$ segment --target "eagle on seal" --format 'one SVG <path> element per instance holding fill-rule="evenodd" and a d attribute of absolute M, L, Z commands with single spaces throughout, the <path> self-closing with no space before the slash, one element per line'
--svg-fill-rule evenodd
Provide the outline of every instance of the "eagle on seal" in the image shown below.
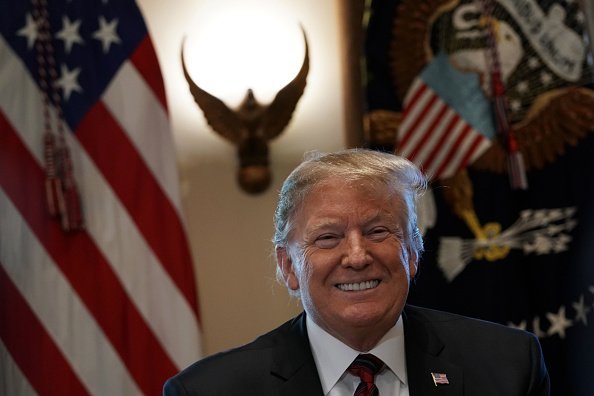
<path fill-rule="evenodd" d="M 531 87 L 532 97 L 521 105 L 516 100 L 510 107 L 510 120 L 527 172 L 542 168 L 564 155 L 567 145 L 577 145 L 581 139 L 594 131 L 594 91 L 583 86 L 584 81 L 566 81 L 549 72 L 544 64 L 537 67 L 532 63 L 538 58 L 529 46 L 520 50 L 518 45 L 525 45 L 526 40 L 519 40 L 519 33 L 502 18 L 491 17 L 488 21 L 477 12 L 469 14 L 473 3 L 456 0 L 429 0 L 421 4 L 415 0 L 402 0 L 399 4 L 393 25 L 389 51 L 391 75 L 397 98 L 402 101 L 415 80 L 436 55 L 434 49 L 436 45 L 446 47 L 451 64 L 466 72 L 478 73 L 483 86 L 488 87 L 485 82 L 489 77 L 487 68 L 480 55 L 486 46 L 476 39 L 489 22 L 495 34 L 502 59 L 502 68 L 508 94 L 513 89 L 518 93 L 526 80 L 538 75 L 550 78 L 548 85 L 542 84 L 538 88 Z M 445 200 L 457 216 L 462 219 L 477 238 L 483 240 L 492 237 L 493 229 L 480 223 L 474 210 L 472 182 L 468 175 L 468 168 L 501 174 L 507 172 L 508 149 L 502 136 L 494 136 L 489 147 L 473 160 L 450 176 L 442 178 L 440 182 Z M 365 116 L 370 135 L 380 136 L 384 141 L 391 131 L 397 131 L 403 120 L 403 113 L 385 110 L 375 110 Z M 469 24 L 474 19 L 475 25 L 463 32 L 464 39 L 452 44 L 453 30 L 451 26 L 437 26 L 444 14 L 454 19 L 453 11 L 465 6 L 468 13 L 462 21 Z M 558 20 L 566 15 L 557 7 L 550 7 L 548 18 Z M 485 96 L 491 93 L 485 88 Z M 528 66 L 534 66 L 531 71 Z"/>

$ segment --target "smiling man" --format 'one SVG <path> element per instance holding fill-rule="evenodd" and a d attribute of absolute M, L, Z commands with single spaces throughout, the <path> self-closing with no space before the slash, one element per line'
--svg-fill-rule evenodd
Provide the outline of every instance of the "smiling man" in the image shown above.
<path fill-rule="evenodd" d="M 284 182 L 275 215 L 275 235 L 273 240 L 277 261 L 277 276 L 287 287 L 290 293 L 301 299 L 304 313 L 244 346 L 208 357 L 192 365 L 168 381 L 164 388 L 164 395 L 429 395 L 549 395 L 549 379 L 537 338 L 527 332 L 453 314 L 406 305 L 409 288 L 417 273 L 423 242 L 416 223 L 416 201 L 427 185 L 424 176 L 412 163 L 395 155 L 360 149 L 352 149 L 329 154 L 313 153 L 294 170 Z"/>

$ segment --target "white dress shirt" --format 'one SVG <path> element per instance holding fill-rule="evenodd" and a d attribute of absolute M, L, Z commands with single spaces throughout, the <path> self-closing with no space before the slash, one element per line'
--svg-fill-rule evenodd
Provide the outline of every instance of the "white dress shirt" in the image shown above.
<path fill-rule="evenodd" d="M 382 338 L 374 348 L 369 351 L 356 351 L 332 336 L 306 316 L 306 324 L 311 348 L 321 382 L 324 395 L 329 396 L 352 396 L 360 382 L 360 378 L 347 372 L 349 366 L 360 353 L 370 353 L 378 357 L 386 364 L 387 368 L 376 375 L 375 382 L 381 396 L 409 396 L 408 387 L 403 326 L 401 317 L 397 322 Z"/>

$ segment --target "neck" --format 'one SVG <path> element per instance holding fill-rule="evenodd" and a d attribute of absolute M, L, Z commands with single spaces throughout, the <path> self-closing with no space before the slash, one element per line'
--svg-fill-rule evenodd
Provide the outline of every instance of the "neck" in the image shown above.
<path fill-rule="evenodd" d="M 344 344 L 353 349 L 360 352 L 367 352 L 377 346 L 380 341 L 396 323 L 397 319 L 380 326 L 377 323 L 373 326 L 352 327 L 347 329 L 343 328 L 339 331 L 324 323 L 320 323 L 316 318 L 312 318 L 315 323 L 329 334 L 340 341 Z"/>
<path fill-rule="evenodd" d="M 334 333 L 330 333 L 335 337 L 348 346 L 353 349 L 360 352 L 365 352 L 369 351 L 375 347 L 386 333 L 390 329 L 386 329 L 386 331 L 378 332 L 375 334 L 365 330 L 361 331 L 354 331 L 349 334 L 344 334 L 342 335 Z"/>

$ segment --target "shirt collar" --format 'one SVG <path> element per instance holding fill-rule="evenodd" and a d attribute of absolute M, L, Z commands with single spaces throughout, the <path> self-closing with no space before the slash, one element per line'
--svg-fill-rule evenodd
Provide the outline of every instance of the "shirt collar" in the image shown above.
<path fill-rule="evenodd" d="M 407 384 L 407 376 L 402 316 L 396 323 L 382 338 L 374 348 L 369 351 L 356 351 L 329 334 L 306 315 L 306 324 L 310 344 L 324 393 L 325 394 L 337 383 L 352 361 L 361 353 L 371 353 L 380 358 L 402 383 Z"/>

